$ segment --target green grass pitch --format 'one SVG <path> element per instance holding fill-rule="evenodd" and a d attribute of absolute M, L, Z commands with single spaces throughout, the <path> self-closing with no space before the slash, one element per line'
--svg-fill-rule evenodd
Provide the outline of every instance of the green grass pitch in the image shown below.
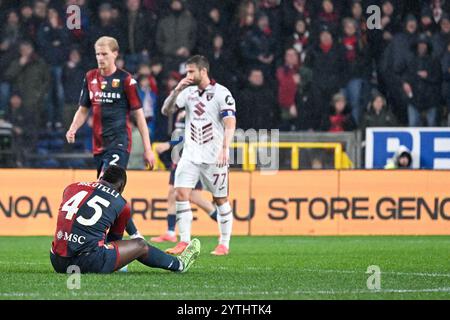
<path fill-rule="evenodd" d="M 450 236 L 414 237 L 399 236 L 333 237 L 236 237 L 232 239 L 231 254 L 225 257 L 214 257 L 209 254 L 216 244 L 217 237 L 200 237 L 202 248 L 200 257 L 189 272 L 182 274 L 148 268 L 137 262 L 130 264 L 128 273 L 117 273 L 109 275 L 81 275 L 81 289 L 69 291 L 66 284 L 68 276 L 55 274 L 49 262 L 50 237 L 0 237 L 0 299 L 172 299 L 216 299 L 256 300 L 289 299 L 450 299 Z M 377 265 L 381 268 L 380 290 L 373 291 L 367 288 L 367 279 L 372 274 L 365 274 L 369 265 Z M 160 244 L 159 248 L 166 249 L 170 244 Z"/>

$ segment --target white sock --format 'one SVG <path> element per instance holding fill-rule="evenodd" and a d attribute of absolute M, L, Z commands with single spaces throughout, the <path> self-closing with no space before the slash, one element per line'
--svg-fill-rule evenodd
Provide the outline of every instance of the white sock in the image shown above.
<path fill-rule="evenodd" d="M 137 238 L 143 239 L 145 240 L 143 236 L 141 235 L 139 231 L 136 232 L 136 233 L 130 236 L 130 239 L 139 239 Z"/>
<path fill-rule="evenodd" d="M 217 219 L 220 233 L 220 237 L 219 244 L 225 245 L 228 249 L 231 236 L 232 230 L 233 216 L 232 209 L 228 201 L 222 205 L 217 207 L 218 211 Z"/>
<path fill-rule="evenodd" d="M 191 210 L 190 201 L 176 201 L 176 219 L 178 227 L 180 237 L 180 241 L 185 242 L 189 242 L 191 239 L 191 226 L 193 215 Z"/>
<path fill-rule="evenodd" d="M 177 235 L 176 234 L 175 231 L 169 231 L 171 230 L 167 231 L 167 234 L 172 237 L 173 236 Z"/>

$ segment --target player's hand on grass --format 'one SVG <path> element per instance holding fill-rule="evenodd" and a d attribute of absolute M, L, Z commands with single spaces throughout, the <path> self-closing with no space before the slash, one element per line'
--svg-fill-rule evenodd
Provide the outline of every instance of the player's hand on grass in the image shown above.
<path fill-rule="evenodd" d="M 66 134 L 66 138 L 68 142 L 69 143 L 73 143 L 75 142 L 75 138 L 76 130 L 71 130 L 69 129 Z"/>
<path fill-rule="evenodd" d="M 219 167 L 223 167 L 228 165 L 229 161 L 229 152 L 228 148 L 222 148 L 219 153 L 219 154 L 217 162 L 217 166 Z"/>
<path fill-rule="evenodd" d="M 153 153 L 152 150 L 150 150 L 145 152 L 144 153 L 144 160 L 146 165 L 146 169 L 149 170 L 153 170 L 155 163 L 155 158 Z"/>

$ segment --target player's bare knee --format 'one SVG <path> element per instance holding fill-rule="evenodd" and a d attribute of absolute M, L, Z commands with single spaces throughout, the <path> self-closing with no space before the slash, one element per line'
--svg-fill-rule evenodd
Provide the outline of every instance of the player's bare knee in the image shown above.
<path fill-rule="evenodd" d="M 227 197 L 223 197 L 219 198 L 214 197 L 214 200 L 213 198 L 214 203 L 218 206 L 220 206 L 226 203 L 227 201 L 228 203 L 228 199 Z"/>
<path fill-rule="evenodd" d="M 147 254 L 148 248 L 148 246 L 145 240 L 141 239 L 136 239 L 137 241 L 137 245 L 141 253 L 141 255 L 146 254 Z"/>
<path fill-rule="evenodd" d="M 175 192 L 176 201 L 189 201 L 189 197 L 190 197 L 189 191 L 181 189 L 176 189 Z"/>

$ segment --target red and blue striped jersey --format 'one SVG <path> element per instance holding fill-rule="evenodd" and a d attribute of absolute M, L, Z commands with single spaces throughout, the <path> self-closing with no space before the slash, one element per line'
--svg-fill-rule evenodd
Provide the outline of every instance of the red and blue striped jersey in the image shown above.
<path fill-rule="evenodd" d="M 93 115 L 93 155 L 100 154 L 106 150 L 115 149 L 123 150 L 129 153 L 131 150 L 131 132 L 130 111 L 141 108 L 141 103 L 137 91 L 137 84 L 130 74 L 124 70 L 118 69 L 112 74 L 108 76 L 102 76 L 98 68 L 88 71 L 84 79 L 83 86 L 80 97 L 79 105 L 92 109 Z"/>
<path fill-rule="evenodd" d="M 112 186 L 105 182 L 79 182 L 70 185 L 64 190 L 63 197 L 59 210 L 57 222 L 57 226 L 52 244 L 52 252 L 63 257 L 72 257 L 85 252 L 89 252 L 103 245 L 107 242 L 107 235 L 112 236 L 116 239 L 121 239 L 123 235 L 126 225 L 131 216 L 130 209 L 125 200 Z"/>

